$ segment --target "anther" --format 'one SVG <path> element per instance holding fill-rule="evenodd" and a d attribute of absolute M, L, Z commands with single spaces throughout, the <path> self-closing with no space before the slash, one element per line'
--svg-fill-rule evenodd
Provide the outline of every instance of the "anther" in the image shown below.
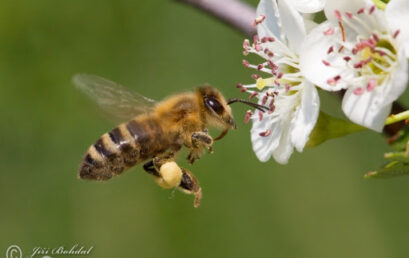
<path fill-rule="evenodd" d="M 259 121 L 262 121 L 263 117 L 263 112 L 259 111 L 258 113 L 259 119 Z"/>
<path fill-rule="evenodd" d="M 270 135 L 271 134 L 271 130 L 269 129 L 268 129 L 264 132 L 262 132 L 258 134 L 262 137 L 266 137 Z"/>
<path fill-rule="evenodd" d="M 363 88 L 360 87 L 356 89 L 353 91 L 353 94 L 358 95 L 362 95 L 364 92 Z"/>
<path fill-rule="evenodd" d="M 393 36 L 394 39 L 396 39 L 400 32 L 399 28 L 398 30 L 396 30 Z"/>
<path fill-rule="evenodd" d="M 242 60 L 242 64 L 247 68 L 249 68 L 250 65 L 248 61 L 246 60 Z"/>
<path fill-rule="evenodd" d="M 322 33 L 327 36 L 328 35 L 333 35 L 335 31 L 335 29 L 333 28 L 329 28 Z"/>
<path fill-rule="evenodd" d="M 364 13 L 365 8 L 364 10 L 364 8 L 360 8 L 357 12 L 357 14 L 361 14 Z"/>
<path fill-rule="evenodd" d="M 256 74 L 252 74 L 251 77 L 256 80 L 260 78 L 260 75 Z"/>
<path fill-rule="evenodd" d="M 375 78 L 371 78 L 368 83 L 366 89 L 369 91 L 371 91 L 375 88 L 376 84 L 376 80 Z"/>
<path fill-rule="evenodd" d="M 373 6 L 375 5 L 371 6 L 369 10 L 369 14 L 372 14 L 375 10 L 375 6 Z"/>
<path fill-rule="evenodd" d="M 330 46 L 329 50 L 328 48 L 327 54 L 330 54 L 332 51 L 333 53 L 334 47 L 332 46 Z"/>
<path fill-rule="evenodd" d="M 253 114 L 251 110 L 248 110 L 246 113 L 244 120 L 244 123 L 247 124 L 250 120 Z"/>
<path fill-rule="evenodd" d="M 237 85 L 236 83 L 236 88 L 243 88 L 243 84 L 242 83 L 238 83 Z"/>
<path fill-rule="evenodd" d="M 346 55 L 343 59 L 347 62 L 349 62 L 351 59 L 351 57 L 347 56 Z"/>
<path fill-rule="evenodd" d="M 288 92 L 290 91 L 291 85 L 288 83 L 286 83 L 285 86 L 285 91 Z"/>
<path fill-rule="evenodd" d="M 261 16 L 256 17 L 254 21 L 254 25 L 257 25 L 261 23 L 265 20 L 266 17 L 263 15 L 259 15 Z"/>
<path fill-rule="evenodd" d="M 330 63 L 328 61 L 324 60 L 322 60 L 322 63 L 326 66 L 330 66 Z"/>
<path fill-rule="evenodd" d="M 259 94 L 257 93 L 259 92 L 255 91 L 251 93 L 249 97 L 249 100 L 253 98 Z"/>
<path fill-rule="evenodd" d="M 339 22 L 342 21 L 342 16 L 339 10 L 335 10 L 334 13 L 334 14 L 336 18 Z"/>
<path fill-rule="evenodd" d="M 261 104 L 264 105 L 267 103 L 268 97 L 266 94 L 265 96 L 263 96 Z"/>

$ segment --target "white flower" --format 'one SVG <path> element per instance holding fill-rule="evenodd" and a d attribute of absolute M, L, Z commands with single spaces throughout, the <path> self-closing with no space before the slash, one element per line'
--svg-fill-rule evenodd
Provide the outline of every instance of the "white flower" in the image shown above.
<path fill-rule="evenodd" d="M 300 66 L 304 76 L 316 85 L 326 90 L 335 91 L 346 89 L 342 105 L 343 112 L 354 122 L 380 132 L 390 111 L 392 103 L 404 92 L 408 79 L 408 65 L 407 58 L 409 54 L 409 0 L 393 0 L 388 3 L 385 11 L 376 8 L 371 1 L 361 0 L 328 0 L 324 10 L 328 20 L 315 28 L 311 32 L 307 37 L 300 53 Z"/>
<path fill-rule="evenodd" d="M 250 97 L 255 97 L 259 99 L 258 103 L 269 107 L 270 111 L 264 113 L 257 110 L 255 114 L 248 110 L 247 120 L 252 119 L 253 123 L 251 131 L 251 138 L 254 151 L 259 159 L 264 162 L 269 160 L 272 155 L 276 161 L 283 164 L 287 163 L 295 147 L 301 153 L 317 120 L 319 111 L 319 98 L 316 88 L 302 76 L 299 67 L 299 60 L 298 53 L 306 34 L 303 18 L 294 8 L 285 1 L 279 1 L 277 6 L 276 0 L 261 0 L 257 9 L 258 18 L 255 20 L 259 35 L 254 37 L 254 42 L 251 46 L 248 40 L 244 41 L 244 54 L 254 53 L 266 60 L 263 64 L 253 65 L 244 60 L 243 64 L 247 67 L 253 68 L 268 74 L 268 78 L 263 78 L 258 75 L 252 75 L 257 83 L 249 85 L 239 85 L 242 91 L 250 93 Z"/>
<path fill-rule="evenodd" d="M 326 2 L 326 0 L 285 0 L 290 5 L 298 11 L 302 13 L 314 13 L 322 10 L 323 9 Z"/>

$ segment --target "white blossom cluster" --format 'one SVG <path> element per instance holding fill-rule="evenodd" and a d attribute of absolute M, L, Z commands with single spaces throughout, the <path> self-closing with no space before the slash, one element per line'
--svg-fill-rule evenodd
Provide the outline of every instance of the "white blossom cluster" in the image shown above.
<path fill-rule="evenodd" d="M 355 123 L 376 131 L 381 131 L 390 112 L 392 104 L 405 90 L 408 80 L 409 36 L 409 0 L 390 0 L 384 8 L 380 8 L 370 0 L 261 0 L 257 9 L 257 17 L 254 22 L 257 32 L 252 41 L 244 40 L 244 55 L 255 54 L 263 58 L 263 63 L 253 65 L 243 59 L 244 66 L 261 71 L 253 76 L 255 83 L 246 85 L 237 85 L 241 90 L 250 94 L 250 98 L 258 98 L 258 103 L 270 107 L 268 112 L 248 111 L 246 118 L 252 121 L 251 138 L 254 150 L 258 158 L 264 162 L 273 157 L 278 163 L 286 164 L 295 147 L 300 153 L 306 144 L 319 116 L 320 102 L 316 86 L 326 91 L 346 90 L 341 107 L 347 117 Z M 318 25 L 312 19 L 314 13 L 324 11 L 326 20 Z"/>

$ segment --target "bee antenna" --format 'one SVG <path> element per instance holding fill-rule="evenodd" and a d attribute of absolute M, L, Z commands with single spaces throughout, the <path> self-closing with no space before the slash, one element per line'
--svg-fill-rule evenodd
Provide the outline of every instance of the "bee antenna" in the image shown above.
<path fill-rule="evenodd" d="M 270 109 L 265 106 L 261 105 L 248 101 L 242 99 L 232 98 L 227 100 L 227 104 L 229 105 L 236 102 L 242 103 L 248 105 L 257 109 L 263 112 L 264 112 Z"/>

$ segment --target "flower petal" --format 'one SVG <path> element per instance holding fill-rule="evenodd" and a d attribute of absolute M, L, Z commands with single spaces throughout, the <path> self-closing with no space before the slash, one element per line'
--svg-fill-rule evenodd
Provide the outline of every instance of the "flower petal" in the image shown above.
<path fill-rule="evenodd" d="M 253 147 L 253 149 L 256 155 L 261 162 L 265 162 L 269 160 L 273 152 L 277 147 L 280 140 L 280 136 L 282 132 L 281 124 L 280 120 L 277 119 L 272 116 L 267 116 L 269 117 L 264 117 L 260 122 L 258 117 L 253 117 L 253 125 L 251 131 L 251 140 Z M 266 130 L 270 130 L 270 135 L 266 136 L 260 136 L 260 133 L 268 131 Z"/>
<path fill-rule="evenodd" d="M 305 37 L 306 33 L 304 22 L 302 15 L 286 1 L 278 1 L 278 5 L 279 11 L 284 33 L 288 40 L 289 45 L 291 49 L 298 53 L 302 42 Z"/>
<path fill-rule="evenodd" d="M 323 9 L 326 2 L 326 0 L 287 0 L 290 4 L 300 12 L 305 13 L 314 13 L 322 10 Z"/>
<path fill-rule="evenodd" d="M 258 4 L 256 12 L 257 16 L 263 15 L 265 16 L 265 20 L 264 22 L 266 26 L 257 26 L 257 30 L 259 37 L 260 38 L 268 36 L 273 36 L 279 39 L 281 39 L 281 26 L 279 20 L 278 8 L 275 0 L 260 0 L 259 4 Z"/>
<path fill-rule="evenodd" d="M 368 0 L 327 0 L 324 10 L 326 16 L 328 20 L 334 21 L 338 21 L 334 14 L 335 10 L 338 10 L 341 14 L 342 15 L 346 12 L 356 13 L 360 8 L 367 8 L 373 5 L 374 5 L 372 1 Z"/>
<path fill-rule="evenodd" d="M 273 155 L 274 158 L 278 163 L 283 164 L 287 164 L 289 159 L 292 154 L 294 150 L 294 149 L 291 143 L 291 137 L 289 128 L 290 126 L 290 122 L 289 120 L 285 120 L 284 122 L 283 120 L 283 128 L 282 133 L 278 147 L 274 150 Z"/>
<path fill-rule="evenodd" d="M 380 97 L 376 95 L 376 90 L 359 95 L 354 94 L 353 88 L 349 88 L 346 92 L 344 96 L 342 104 L 342 108 L 347 117 L 352 121 L 368 128 L 376 131 L 381 132 L 384 126 L 385 120 L 389 114 L 391 109 L 391 104 L 384 106 L 379 106 L 377 103 L 377 99 Z"/>
<path fill-rule="evenodd" d="M 401 48 L 398 54 L 398 60 L 396 64 L 397 66 L 396 70 L 390 76 L 391 78 L 389 83 L 386 82 L 381 86 L 384 87 L 382 94 L 384 97 L 384 103 L 391 103 L 399 98 L 399 96 L 403 94 L 407 87 L 408 81 L 408 63 L 406 58 L 407 54 L 404 48 Z"/>
<path fill-rule="evenodd" d="M 328 55 L 327 50 L 334 45 L 340 29 L 334 24 L 330 22 L 324 22 L 312 30 L 306 37 L 301 47 L 300 54 L 300 70 L 304 77 L 306 78 L 314 84 L 328 91 L 337 91 L 345 88 L 348 86 L 343 80 L 339 80 L 336 84 L 329 84 L 328 80 L 337 76 L 341 76 L 343 78 L 350 78 L 354 75 L 347 69 L 344 69 L 346 62 L 338 55 Z M 324 35 L 324 32 L 330 29 L 334 29 L 334 35 Z M 323 61 L 330 63 L 330 65 L 325 65 Z"/>
<path fill-rule="evenodd" d="M 393 0 L 388 3 L 385 12 L 387 21 L 389 25 L 393 32 L 398 30 L 400 31 L 398 36 L 404 47 L 406 51 L 406 57 L 409 58 L 409 0 Z"/>
<path fill-rule="evenodd" d="M 293 119 L 291 122 L 291 141 L 293 146 L 301 153 L 309 138 L 309 136 L 315 125 L 318 118 L 319 112 L 319 108 L 320 102 L 318 93 L 316 89 L 312 84 L 308 82 L 304 82 L 304 88 L 301 94 L 301 104 L 298 106 Z"/>
<path fill-rule="evenodd" d="M 379 132 L 381 131 L 384 126 L 385 121 L 390 112 L 392 102 L 396 100 L 406 89 L 408 80 L 408 65 L 404 49 L 401 49 L 398 55 L 399 57 L 398 66 L 394 72 L 382 85 L 378 86 L 371 92 L 365 92 L 361 95 L 354 94 L 352 88 L 348 89 L 344 97 L 342 105 L 343 110 L 350 120 L 356 123 Z"/>

